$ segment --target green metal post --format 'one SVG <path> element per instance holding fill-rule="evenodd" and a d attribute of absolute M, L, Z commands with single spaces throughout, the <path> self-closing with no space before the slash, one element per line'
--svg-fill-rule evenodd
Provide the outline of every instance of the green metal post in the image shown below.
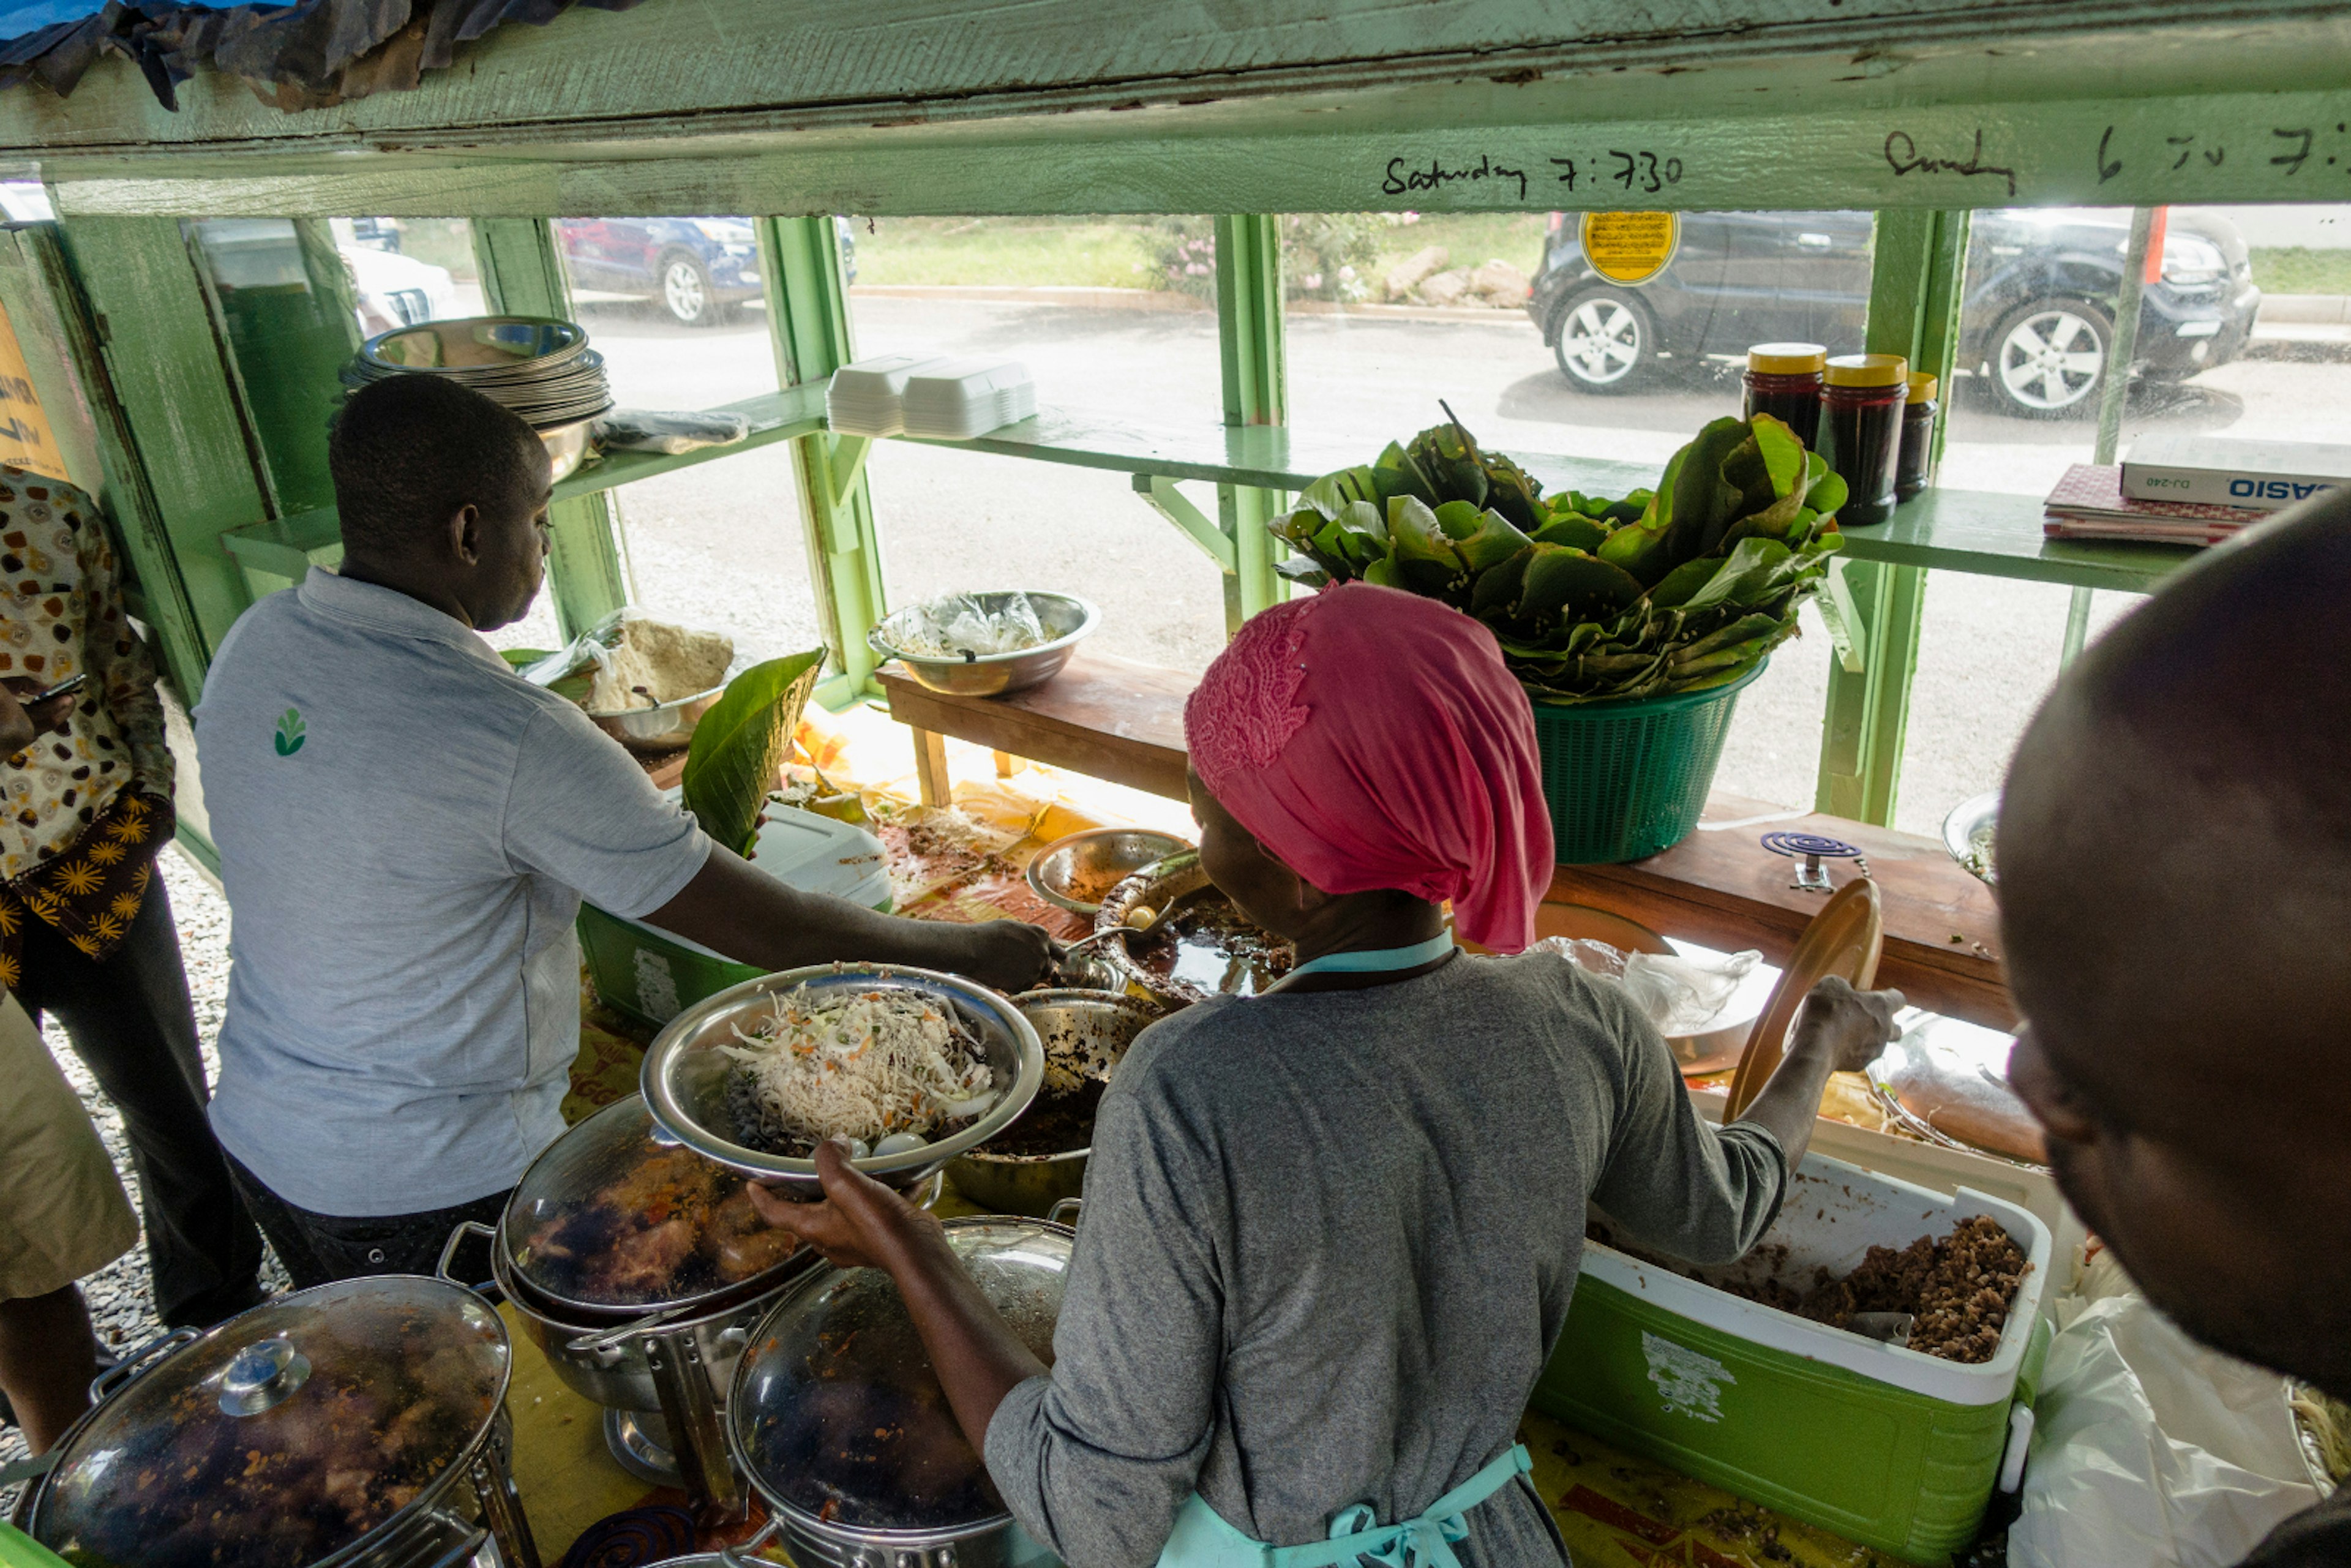
<path fill-rule="evenodd" d="M 862 438 L 817 434 L 791 442 L 818 612 L 837 674 L 819 690 L 820 698 L 834 708 L 876 692 L 871 677 L 878 662 L 866 639 L 887 609 L 881 551 L 863 464 L 868 444 Z M 789 386 L 823 381 L 855 356 L 835 223 L 830 215 L 766 218 L 757 224 L 769 323 L 780 384 Z"/>
<path fill-rule="evenodd" d="M 1815 810 L 1883 825 L 1894 817 L 1922 617 L 1926 572 L 1920 568 L 1839 561 L 1840 597 L 1861 623 L 1849 626 L 1861 669 L 1834 663 L 1830 672 Z M 1966 249 L 1966 213 L 1894 209 L 1877 214 L 1865 342 L 1870 351 L 1904 354 L 1914 366 L 1948 379 L 1955 354 Z"/>
<path fill-rule="evenodd" d="M 555 503 L 550 509 L 551 540 L 549 568 L 559 630 L 565 637 L 574 636 L 630 601 L 631 591 L 617 538 L 620 519 L 616 501 L 605 491 Z M 496 312 L 570 319 L 571 301 L 549 219 L 477 218 L 472 224 L 475 249 L 488 309 Z"/>
<path fill-rule="evenodd" d="M 109 454 L 109 485 L 118 490 L 126 547 L 144 585 L 178 580 L 193 626 L 174 630 L 164 609 L 166 644 L 175 677 L 186 694 L 197 692 L 213 651 L 248 602 L 242 575 L 221 542 L 221 534 L 269 517 L 269 492 L 256 439 L 246 423 L 178 218 L 74 218 L 64 233 L 66 254 L 87 298 L 106 374 L 124 422 L 127 444 Z M 142 489 L 154 507 L 151 520 L 132 497 Z M 161 525 L 164 549 L 159 552 L 148 527 Z"/>
<path fill-rule="evenodd" d="M 1280 225 L 1274 214 L 1217 216 L 1214 226 L 1224 423 L 1228 426 L 1286 424 L 1287 384 Z M 1220 528 L 1234 544 L 1235 569 L 1227 580 L 1228 632 L 1237 631 L 1240 622 L 1281 600 L 1286 584 L 1272 569 L 1281 551 L 1267 526 L 1288 504 L 1283 492 L 1226 485 L 1218 487 Z"/>

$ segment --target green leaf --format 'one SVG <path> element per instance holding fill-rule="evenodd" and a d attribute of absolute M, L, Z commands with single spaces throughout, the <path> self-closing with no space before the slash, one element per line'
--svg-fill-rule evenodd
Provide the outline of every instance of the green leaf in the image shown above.
<path fill-rule="evenodd" d="M 729 682 L 716 703 L 704 714 L 693 735 L 682 779 L 682 802 L 715 841 L 747 856 L 755 846 L 758 812 L 768 793 L 776 787 L 799 718 L 822 667 L 824 649 L 754 664 Z"/>
<path fill-rule="evenodd" d="M 1813 485 L 1806 497 L 1806 504 L 1823 519 L 1831 518 L 1849 497 L 1849 487 L 1842 476 L 1826 469 L 1823 463 L 1823 476 Z"/>
<path fill-rule="evenodd" d="M 1593 517 L 1572 512 L 1564 514 L 1554 514 L 1552 519 L 1535 531 L 1532 537 L 1535 542 L 1553 544 L 1597 554 L 1609 531 L 1601 522 Z"/>
<path fill-rule="evenodd" d="M 1476 514 L 1469 532 L 1464 534 L 1455 533 L 1452 526 L 1447 525 L 1447 532 L 1454 536 L 1456 550 L 1472 574 L 1482 572 L 1521 553 L 1533 541 L 1499 511 L 1490 507 Z M 1446 522 L 1440 514 L 1440 525 Z"/>
<path fill-rule="evenodd" d="M 1517 600 L 1527 565 L 1535 553 L 1531 546 L 1479 574 L 1472 583 L 1469 612 L 1481 619 L 1499 619 L 1507 616 Z"/>
<path fill-rule="evenodd" d="M 1538 625 L 1559 622 L 1574 622 L 1609 615 L 1635 602 L 1644 591 L 1640 582 L 1620 568 L 1579 550 L 1556 546 L 1536 545 L 1526 567 L 1516 612 L 1519 621 Z"/>

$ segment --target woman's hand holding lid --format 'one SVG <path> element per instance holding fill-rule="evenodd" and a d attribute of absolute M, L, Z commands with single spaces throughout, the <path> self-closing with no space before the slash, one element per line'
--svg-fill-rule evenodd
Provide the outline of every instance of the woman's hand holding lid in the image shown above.
<path fill-rule="evenodd" d="M 787 1230 L 833 1264 L 845 1268 L 876 1267 L 893 1270 L 904 1262 L 914 1239 L 939 1229 L 936 1219 L 890 1188 L 852 1167 L 847 1141 L 836 1138 L 819 1146 L 813 1156 L 825 1196 L 821 1202 L 797 1202 L 755 1182 L 747 1189 L 752 1207 L 769 1226 Z"/>

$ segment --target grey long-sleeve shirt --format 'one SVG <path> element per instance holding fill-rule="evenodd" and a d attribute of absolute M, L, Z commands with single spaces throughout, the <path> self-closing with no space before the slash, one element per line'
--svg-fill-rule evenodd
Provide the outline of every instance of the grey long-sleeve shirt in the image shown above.
<path fill-rule="evenodd" d="M 1415 1515 L 1510 1447 L 1524 1403 L 1567 1317 L 1590 1198 L 1643 1240 L 1698 1261 L 1728 1260 L 1750 1248 L 1775 1218 L 1786 1174 L 1777 1140 L 1750 1124 L 1713 1131 L 1691 1108 L 1665 1043 L 1623 993 L 1548 954 L 1505 959 L 1458 958 L 1425 977 L 1371 989 L 1212 1000 L 1153 1026 L 1136 1040 L 1101 1105 L 1052 1373 L 1019 1385 L 996 1412 L 984 1444 L 990 1474 L 1021 1525 L 1075 1568 L 1144 1568 L 1156 1560 L 1182 1500 L 1194 1490 L 1246 1536 L 1282 1546 L 1322 1539 L 1334 1511 L 1368 1501 L 1383 1523 Z M 1469 1512 L 1466 1568 L 1509 1568 L 1564 1559 L 1541 1500 L 1520 1484 Z"/>

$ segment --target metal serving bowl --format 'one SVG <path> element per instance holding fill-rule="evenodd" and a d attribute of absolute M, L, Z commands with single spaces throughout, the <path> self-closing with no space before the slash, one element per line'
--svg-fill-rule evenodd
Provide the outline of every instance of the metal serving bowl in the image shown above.
<path fill-rule="evenodd" d="M 1982 831 L 1996 824 L 2001 800 L 2000 792 L 1993 791 L 1964 800 L 1949 812 L 1942 822 L 1942 839 L 1951 857 L 1989 886 L 1997 889 L 1997 866 L 1978 852 L 1976 839 Z"/>
<path fill-rule="evenodd" d="M 1083 1077 L 1107 1081 L 1137 1035 L 1158 1017 L 1152 1009 L 1114 992 L 1067 989 L 1050 989 L 1022 994 L 1014 1002 L 1040 1034 L 1047 1060 L 1065 1066 Z M 1000 1155 L 983 1147 L 960 1156 L 948 1166 L 948 1177 L 966 1199 L 986 1211 L 1043 1218 L 1058 1201 L 1080 1197 L 1091 1145 L 1040 1155 Z"/>
<path fill-rule="evenodd" d="M 1091 916 L 1100 911 L 1100 901 L 1088 901 L 1071 894 L 1071 885 L 1083 877 L 1109 874 L 1104 895 L 1129 875 L 1166 856 L 1192 847 L 1188 841 L 1173 835 L 1141 829 L 1104 828 L 1073 833 L 1044 847 L 1029 862 L 1025 875 L 1029 888 L 1049 903 L 1069 911 Z"/>
<path fill-rule="evenodd" d="M 869 633 L 869 645 L 883 657 L 902 662 L 921 685 L 953 695 L 996 696 L 1038 685 L 1064 667 L 1077 643 L 1094 630 L 1101 617 L 1095 606 L 1078 596 L 1041 591 L 1027 591 L 1050 642 L 1013 653 L 942 657 L 907 653 L 896 642 L 918 606 L 891 614 Z M 992 614 L 1017 594 L 1008 591 L 969 594 Z"/>
<path fill-rule="evenodd" d="M 629 749 L 647 754 L 676 750 L 688 745 L 702 716 L 716 705 L 726 690 L 724 683 L 700 693 L 649 707 L 617 710 L 586 710 L 592 722 Z"/>
<path fill-rule="evenodd" d="M 855 1160 L 858 1170 L 900 1190 L 910 1188 L 1008 1126 L 1028 1106 L 1043 1082 L 1043 1048 L 1035 1029 L 1008 998 L 959 977 L 913 967 L 861 963 L 807 967 L 758 977 L 719 992 L 681 1013 L 664 1028 L 644 1057 L 641 1086 L 654 1118 L 667 1133 L 718 1163 L 806 1201 L 821 1197 L 815 1161 L 768 1154 L 740 1143 L 726 1088 L 732 1065 L 716 1048 L 736 1041 L 736 1027 L 758 1025 L 775 1016 L 779 997 L 796 991 L 901 989 L 914 990 L 950 1009 L 980 1043 L 999 1090 L 994 1104 L 962 1130 L 915 1150 Z"/>
<path fill-rule="evenodd" d="M 540 429 L 538 433 L 549 452 L 550 460 L 550 482 L 559 482 L 579 468 L 586 455 L 592 420 L 582 418 L 564 424 Z"/>

